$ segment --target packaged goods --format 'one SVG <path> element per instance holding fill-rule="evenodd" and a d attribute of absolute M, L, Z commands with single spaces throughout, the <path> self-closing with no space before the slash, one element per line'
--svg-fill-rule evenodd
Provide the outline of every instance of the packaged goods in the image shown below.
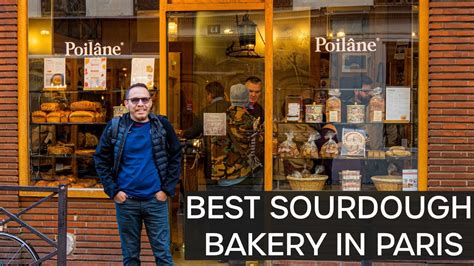
<path fill-rule="evenodd" d="M 327 140 L 322 146 L 320 152 L 321 157 L 324 158 L 336 158 L 339 154 L 339 147 L 335 140 L 334 141 L 335 133 L 331 132 L 329 132 L 325 135 L 325 139 L 327 139 Z"/>
<path fill-rule="evenodd" d="M 323 113 L 322 115 L 323 109 L 323 105 L 319 105 L 314 103 L 311 105 L 306 105 L 305 110 L 305 122 L 308 123 L 319 123 L 323 122 Z"/>
<path fill-rule="evenodd" d="M 301 114 L 302 108 L 302 97 L 300 96 L 287 96 L 287 121 L 294 122 L 301 122 L 302 120 L 302 112 Z"/>
<path fill-rule="evenodd" d="M 299 156 L 299 152 L 296 144 L 293 140 L 294 136 L 293 132 L 289 132 L 284 134 L 287 136 L 287 139 L 280 144 L 278 148 L 278 152 L 281 157 L 286 158 L 290 157 L 290 158 Z"/>
<path fill-rule="evenodd" d="M 372 96 L 369 102 L 369 122 L 383 122 L 385 115 L 385 101 L 382 95 L 382 88 L 378 87 L 371 92 Z"/>
<path fill-rule="evenodd" d="M 329 91 L 329 93 L 330 97 L 327 99 L 326 104 L 326 120 L 329 122 L 341 122 L 341 107 L 340 92 L 338 89 L 334 89 Z"/>
<path fill-rule="evenodd" d="M 303 144 L 302 148 L 301 149 L 301 153 L 302 157 L 307 158 L 317 158 L 319 157 L 317 145 L 315 143 L 316 140 L 320 138 L 320 136 L 318 132 L 313 132 L 309 137 L 307 142 Z"/>
<path fill-rule="evenodd" d="M 350 123 L 364 123 L 365 121 L 365 105 L 361 105 L 356 103 L 353 105 L 347 105 L 347 122 Z"/>
<path fill-rule="evenodd" d="M 341 155 L 348 156 L 357 156 L 364 157 L 365 155 L 366 134 L 364 130 L 358 129 L 353 129 L 343 128 L 342 135 L 343 133 L 342 144 Z"/>
<path fill-rule="evenodd" d="M 361 178 L 360 171 L 352 170 L 343 170 L 341 173 L 342 186 L 342 190 L 345 191 L 360 191 L 361 187 Z"/>

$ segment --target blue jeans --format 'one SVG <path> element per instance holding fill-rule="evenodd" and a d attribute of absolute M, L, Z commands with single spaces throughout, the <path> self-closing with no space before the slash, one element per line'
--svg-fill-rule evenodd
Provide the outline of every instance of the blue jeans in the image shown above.
<path fill-rule="evenodd" d="M 147 200 L 137 200 L 128 198 L 123 204 L 115 203 L 118 226 L 120 237 L 123 256 L 123 261 L 124 265 L 140 265 L 140 245 L 142 226 L 144 222 L 149 241 L 155 258 L 156 265 L 173 265 L 170 249 L 170 232 L 168 218 L 168 201 L 159 201 L 155 198 Z"/>

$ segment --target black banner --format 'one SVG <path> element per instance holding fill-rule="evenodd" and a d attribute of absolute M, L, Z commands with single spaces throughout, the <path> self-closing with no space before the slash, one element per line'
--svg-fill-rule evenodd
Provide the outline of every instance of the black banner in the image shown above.
<path fill-rule="evenodd" d="M 197 259 L 276 259 L 309 260 L 463 260 L 474 259 L 474 223 L 472 219 L 472 196 L 467 193 L 445 192 L 396 192 L 390 193 L 370 192 L 229 192 L 198 192 L 186 194 L 185 246 L 185 258 L 189 260 Z"/>

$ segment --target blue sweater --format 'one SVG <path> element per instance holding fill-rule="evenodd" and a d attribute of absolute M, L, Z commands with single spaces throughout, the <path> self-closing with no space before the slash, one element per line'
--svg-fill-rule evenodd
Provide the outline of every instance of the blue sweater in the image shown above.
<path fill-rule="evenodd" d="M 154 197 L 155 193 L 161 190 L 161 184 L 159 174 L 155 165 L 153 157 L 151 136 L 150 131 L 150 122 L 145 123 L 135 123 L 128 134 L 125 143 L 117 181 L 120 190 L 125 192 L 128 195 L 134 198 L 143 199 L 149 199 Z"/>

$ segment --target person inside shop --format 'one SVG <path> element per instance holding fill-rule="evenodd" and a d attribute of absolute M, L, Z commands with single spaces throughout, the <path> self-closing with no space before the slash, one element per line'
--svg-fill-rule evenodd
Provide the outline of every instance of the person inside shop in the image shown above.
<path fill-rule="evenodd" d="M 181 163 L 181 145 L 170 122 L 164 117 L 156 115 L 151 112 L 152 104 L 150 93 L 145 84 L 138 83 L 129 87 L 126 92 L 124 103 L 129 112 L 110 121 L 104 130 L 94 156 L 95 168 L 102 182 L 105 192 L 115 203 L 117 221 L 121 244 L 124 265 L 140 265 L 140 254 L 142 223 L 144 223 L 153 253 L 157 265 L 173 265 L 170 249 L 170 230 L 168 216 L 168 197 L 173 196 L 180 175 Z"/>
<path fill-rule="evenodd" d="M 248 112 L 253 116 L 256 118 L 260 118 L 260 123 L 263 124 L 264 120 L 264 109 L 259 103 L 262 92 L 262 83 L 261 79 L 255 76 L 249 76 L 245 81 L 245 85 L 249 92 L 249 103 L 247 107 Z"/>
<path fill-rule="evenodd" d="M 194 122 L 192 127 L 182 131 L 178 130 L 178 135 L 186 139 L 193 139 L 201 137 L 203 133 L 204 119 L 204 113 L 225 113 L 230 106 L 230 103 L 225 99 L 224 86 L 218 81 L 208 83 L 205 87 L 206 95 L 206 99 L 208 104 L 198 115 L 194 116 Z M 204 137 L 203 146 L 203 151 L 205 155 L 204 169 L 205 177 L 209 180 L 211 176 L 211 167 L 212 165 L 210 147 L 210 137 Z"/>
<path fill-rule="evenodd" d="M 211 142 L 213 168 L 212 171 L 212 179 L 217 180 L 219 187 L 231 187 L 236 188 L 237 183 L 241 189 L 248 190 L 260 190 L 263 179 L 257 173 L 261 168 L 261 162 L 256 155 L 259 152 L 256 150 L 263 146 L 258 144 L 264 140 L 261 134 L 261 125 L 258 118 L 253 117 L 246 109 L 249 103 L 249 90 L 242 84 L 237 84 L 230 87 L 230 97 L 231 105 L 226 112 L 226 120 L 227 132 L 225 137 L 212 137 Z"/>
<path fill-rule="evenodd" d="M 180 136 L 187 139 L 191 139 L 200 137 L 203 133 L 203 129 L 204 113 L 225 113 L 230 106 L 230 102 L 226 101 L 224 91 L 224 86 L 218 81 L 208 83 L 205 87 L 206 95 L 206 99 L 208 104 L 194 119 L 192 127 L 182 131 L 178 131 Z"/>

